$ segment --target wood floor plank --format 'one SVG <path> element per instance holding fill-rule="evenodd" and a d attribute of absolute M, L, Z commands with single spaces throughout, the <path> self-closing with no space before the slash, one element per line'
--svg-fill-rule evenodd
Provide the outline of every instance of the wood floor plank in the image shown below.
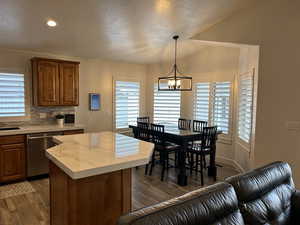
<path fill-rule="evenodd" d="M 33 181 L 29 181 L 36 191 L 36 192 L 16 196 L 0 200 L 0 225 L 50 225 L 49 206 L 49 180 L 48 178 Z M 176 197 L 188 192 L 201 188 L 200 175 L 189 176 L 189 185 L 184 187 L 179 186 L 176 184 L 177 180 L 175 169 L 169 169 L 164 182 L 160 182 L 160 166 L 156 165 L 152 176 L 145 176 L 143 166 L 138 169 L 133 169 L 132 184 L 132 209 L 134 210 Z M 218 169 L 218 181 L 222 181 L 227 177 L 237 174 L 237 171 L 230 167 L 226 166 Z M 206 186 L 214 183 L 213 179 L 205 176 L 205 182 Z"/>

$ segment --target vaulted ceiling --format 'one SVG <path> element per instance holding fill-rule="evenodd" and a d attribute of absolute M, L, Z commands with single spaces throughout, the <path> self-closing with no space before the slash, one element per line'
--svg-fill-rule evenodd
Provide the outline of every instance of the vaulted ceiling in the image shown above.
<path fill-rule="evenodd" d="M 171 37 L 178 33 L 183 41 L 179 43 L 181 47 L 180 55 L 192 54 L 203 46 L 187 39 L 236 12 L 253 4 L 255 0 L 0 0 L 0 48 L 38 51 L 64 55 L 88 58 L 104 58 L 132 62 L 149 63 L 172 57 L 169 54 L 173 43 Z M 46 27 L 46 21 L 53 18 L 58 24 L 55 28 Z"/>

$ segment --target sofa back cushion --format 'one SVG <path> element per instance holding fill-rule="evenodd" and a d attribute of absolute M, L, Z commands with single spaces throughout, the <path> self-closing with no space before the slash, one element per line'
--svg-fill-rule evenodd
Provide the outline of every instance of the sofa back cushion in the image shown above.
<path fill-rule="evenodd" d="M 258 225 L 263 224 L 268 224 L 285 225 L 290 224 L 291 214 L 291 197 L 295 191 L 291 169 L 287 163 L 280 162 L 276 162 L 254 170 L 247 173 L 228 178 L 225 180 L 234 186 L 239 202 L 239 207 L 243 216 L 245 223 Z"/>
<path fill-rule="evenodd" d="M 187 194 L 177 198 L 155 205 L 135 211 L 120 218 L 118 224 L 121 225 L 201 225 L 212 225 L 210 224 L 219 225 L 241 225 L 245 224 L 238 208 L 238 204 L 236 195 L 232 186 L 226 183 L 219 183 Z"/>

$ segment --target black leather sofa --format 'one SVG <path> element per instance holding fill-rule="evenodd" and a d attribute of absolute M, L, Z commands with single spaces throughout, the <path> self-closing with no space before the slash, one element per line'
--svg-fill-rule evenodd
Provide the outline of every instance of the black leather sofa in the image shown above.
<path fill-rule="evenodd" d="M 262 225 L 293 225 L 300 224 L 300 192 L 297 191 L 294 186 L 291 169 L 287 163 L 280 162 L 276 162 L 243 174 L 228 178 L 226 181 L 194 191 L 174 199 L 135 211 L 121 217 L 118 222 L 118 225 L 226 225 L 241 225 L 245 224 Z"/>
<path fill-rule="evenodd" d="M 238 197 L 239 205 L 242 214 L 246 224 L 272 224 L 277 225 L 300 224 L 299 216 L 296 215 L 300 213 L 300 195 L 295 189 L 292 177 L 291 167 L 286 163 L 276 162 L 254 170 L 247 173 L 228 178 L 225 180 L 233 186 Z"/>

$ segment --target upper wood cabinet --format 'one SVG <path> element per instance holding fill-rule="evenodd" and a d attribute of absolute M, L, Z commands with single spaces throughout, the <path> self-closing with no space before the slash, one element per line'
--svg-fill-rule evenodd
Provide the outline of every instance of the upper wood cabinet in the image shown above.
<path fill-rule="evenodd" d="M 36 58 L 32 58 L 33 84 L 33 99 L 34 105 L 39 106 L 77 106 L 79 103 L 79 86 L 78 82 L 79 78 L 79 62 L 75 62 L 52 59 Z"/>

